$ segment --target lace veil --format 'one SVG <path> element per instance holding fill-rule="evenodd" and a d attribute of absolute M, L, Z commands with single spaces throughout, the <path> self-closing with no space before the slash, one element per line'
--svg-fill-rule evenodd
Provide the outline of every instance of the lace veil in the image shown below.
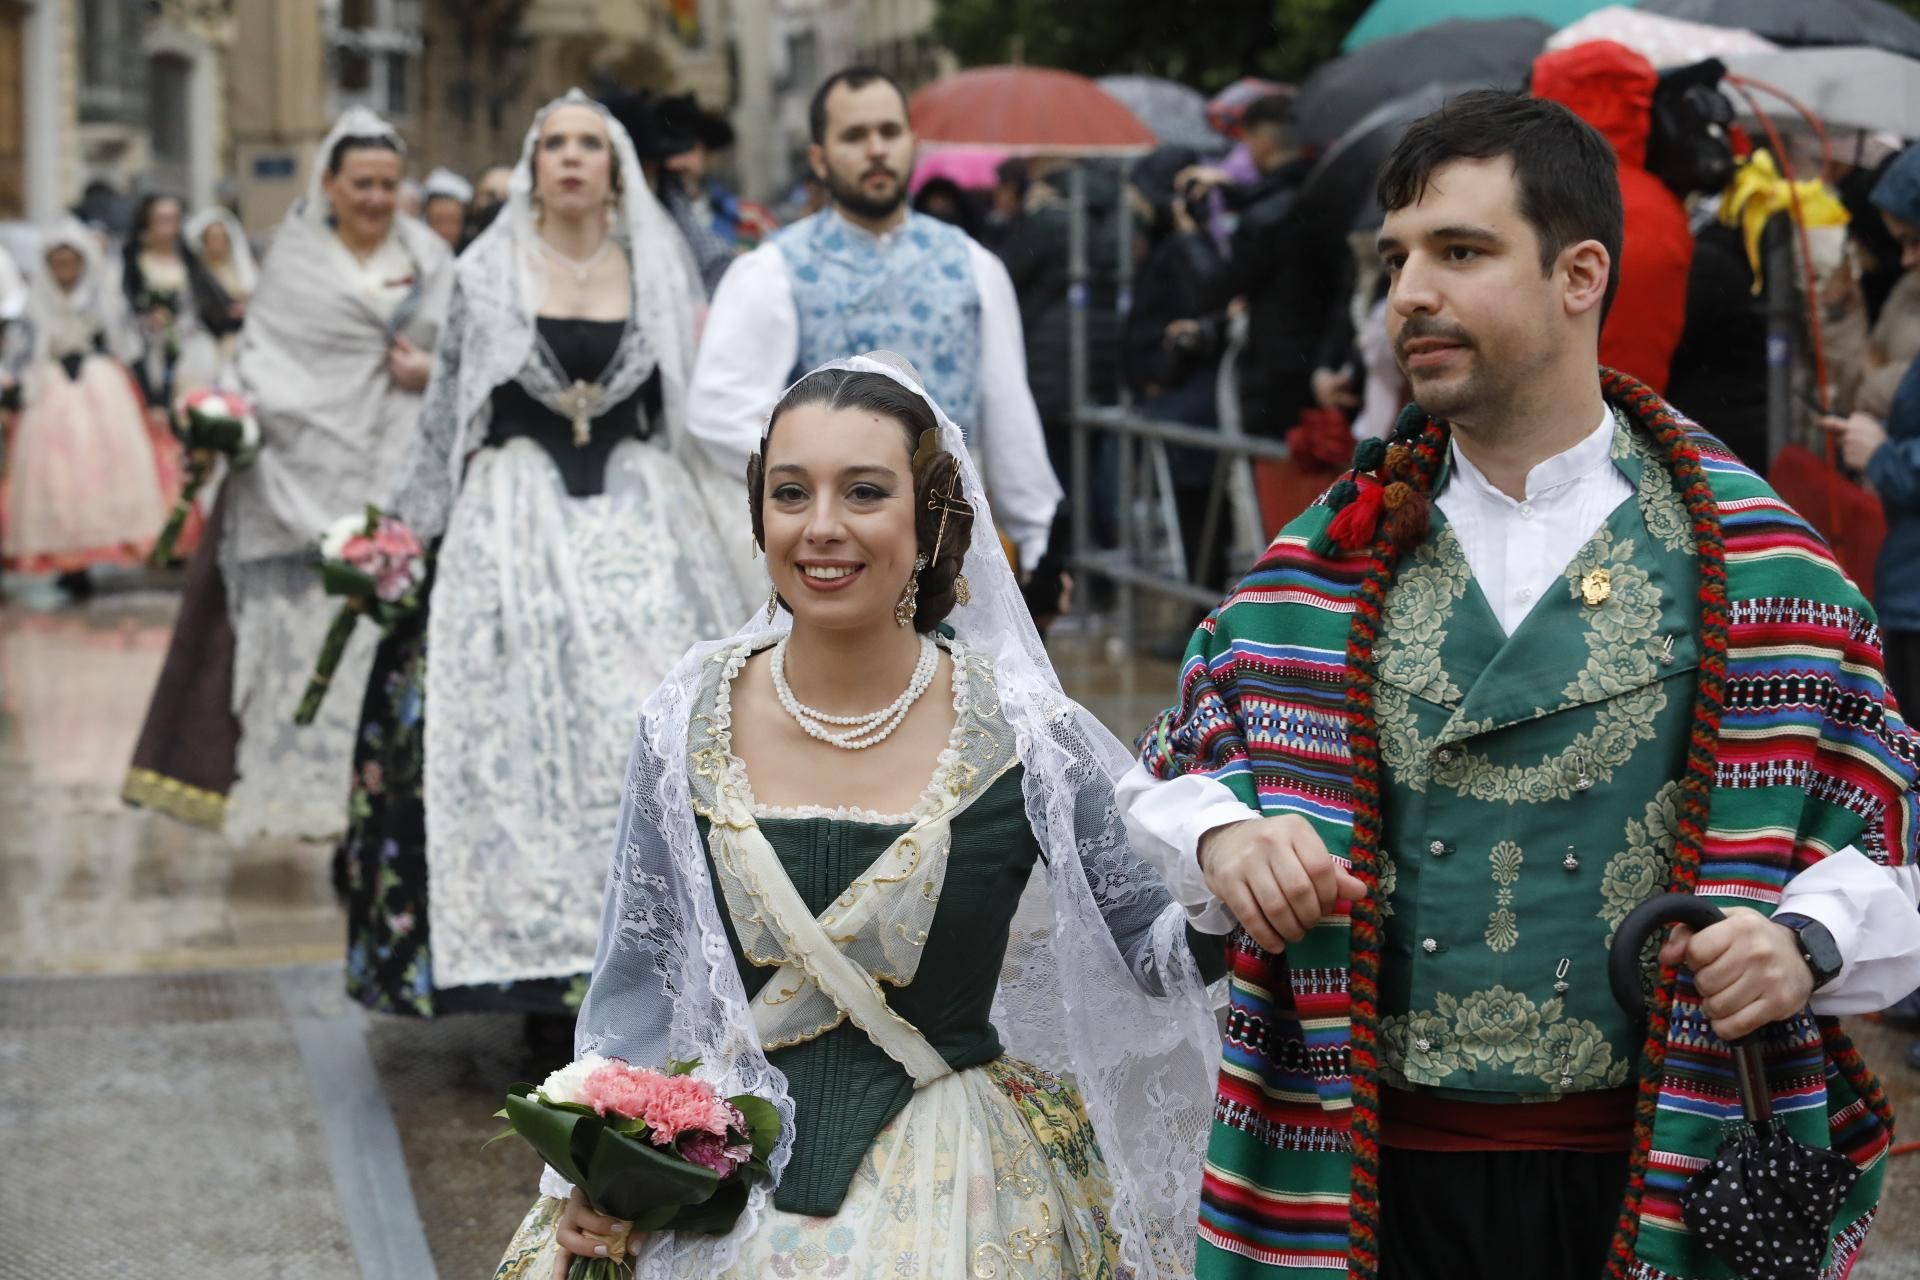
<path fill-rule="evenodd" d="M 995 1024 L 1014 1056 L 1073 1077 L 1082 1090 L 1111 1174 L 1125 1259 L 1139 1277 L 1190 1276 L 1219 1039 L 1207 992 L 1184 942 L 1185 916 L 1154 871 L 1131 851 L 1113 801 L 1113 783 L 1131 764 L 1131 754 L 1092 715 L 1064 696 L 997 538 L 981 481 L 958 428 L 934 405 L 945 447 L 959 462 L 966 498 L 977 514 L 965 564 L 973 599 L 949 619 L 962 643 L 990 660 L 1023 763 L 1026 807 L 1046 864 L 1032 879 L 1016 920 L 994 1007 Z M 647 702 L 633 752 L 591 986 L 579 1017 L 576 1048 L 647 1064 L 696 1058 L 725 1092 L 751 1091 L 771 1099 L 787 1123 L 788 1136 L 772 1160 L 777 1173 L 788 1161 L 793 1108 L 782 1076 L 765 1058 L 723 927 L 689 798 L 687 750 L 691 710 L 709 657 L 769 628 L 756 619 L 734 636 L 694 647 Z M 709 1276 L 725 1270 L 770 1200 L 762 1188 L 729 1238 L 652 1238 L 640 1260 L 644 1276 Z M 927 395 L 901 363 L 861 356 L 824 367 L 883 374 Z"/>
<path fill-rule="evenodd" d="M 215 223 L 224 229 L 228 238 L 236 282 L 241 292 L 250 295 L 258 285 L 258 266 L 247 236 L 237 217 L 223 206 L 213 205 L 196 212 L 186 223 L 186 237 L 193 252 L 205 262 L 204 236 Z"/>
<path fill-rule="evenodd" d="M 541 107 L 526 135 L 504 209 L 458 260 L 456 286 L 416 436 L 392 505 L 423 538 L 444 532 L 465 459 L 484 439 L 492 389 L 529 372 L 537 384 L 544 373 L 536 349 L 536 317 L 552 263 L 538 248 L 535 222 L 533 157 L 547 117 L 561 106 L 584 106 L 600 114 L 612 144 L 622 187 L 611 230 L 630 262 L 634 310 L 602 402 L 617 404 L 659 369 L 665 422 L 670 426 L 684 422 L 687 387 L 693 360 L 695 307 L 700 288 L 681 235 L 653 195 L 628 132 L 601 104 L 575 89 Z"/>
<path fill-rule="evenodd" d="M 68 216 L 43 233 L 40 246 L 43 260 L 31 277 L 26 312 L 33 331 L 32 357 L 35 362 L 48 358 L 55 328 L 68 317 L 83 316 L 102 327 L 109 355 L 130 365 L 139 355 L 134 324 L 119 284 L 93 233 L 76 218 Z M 82 258 L 82 275 L 70 294 L 59 289 L 45 265 L 43 256 L 56 248 L 69 248 Z"/>

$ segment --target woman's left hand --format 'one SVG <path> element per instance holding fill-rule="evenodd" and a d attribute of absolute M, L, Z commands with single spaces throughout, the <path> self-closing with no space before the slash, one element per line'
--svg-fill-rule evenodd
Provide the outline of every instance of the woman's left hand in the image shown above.
<path fill-rule="evenodd" d="M 420 350 L 403 336 L 395 336 L 389 350 L 388 368 L 391 381 L 402 390 L 418 393 L 424 390 L 429 380 L 433 361 L 431 352 Z"/>
<path fill-rule="evenodd" d="M 1884 425 L 1878 418 L 1863 412 L 1856 412 L 1845 418 L 1830 416 L 1820 418 L 1819 425 L 1824 429 L 1835 434 L 1842 458 L 1848 466 L 1856 470 L 1864 470 L 1875 453 L 1888 438 Z"/>

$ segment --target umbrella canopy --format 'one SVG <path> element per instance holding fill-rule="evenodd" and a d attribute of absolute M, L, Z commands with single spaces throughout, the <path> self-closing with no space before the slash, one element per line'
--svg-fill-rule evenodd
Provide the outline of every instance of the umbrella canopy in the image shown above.
<path fill-rule="evenodd" d="M 1709 58 L 1728 58 L 1738 55 L 1778 51 L 1779 45 L 1749 30 L 1698 23 L 1616 4 L 1600 8 L 1555 33 L 1547 42 L 1548 50 L 1557 50 L 1596 40 L 1612 40 L 1639 53 L 1659 69 L 1694 65 Z"/>
<path fill-rule="evenodd" d="M 1532 18 L 1557 29 L 1580 18 L 1609 0 L 1376 0 L 1343 38 L 1342 49 L 1348 53 L 1379 39 L 1419 30 L 1443 21 Z"/>
<path fill-rule="evenodd" d="M 1207 117 L 1207 100 L 1196 89 L 1167 79 L 1137 75 L 1112 75 L 1095 81 L 1099 87 L 1125 106 L 1154 134 L 1162 146 L 1183 146 L 1208 154 L 1225 151 L 1228 141 L 1212 129 Z"/>
<path fill-rule="evenodd" d="M 937 178 L 944 178 L 967 190 L 991 190 L 998 185 L 998 168 L 1011 154 L 1002 148 L 955 147 L 926 148 L 918 157 L 910 183 L 910 191 L 915 194 L 927 183 Z"/>
<path fill-rule="evenodd" d="M 1157 145 L 1155 136 L 1131 111 L 1088 78 L 1054 69 L 1018 65 L 969 69 L 930 83 L 913 94 L 909 104 L 910 118 L 919 141 L 934 146 L 997 147 L 1011 154 L 1076 156 L 1145 153 Z"/>
<path fill-rule="evenodd" d="M 1845 1153 L 1807 1146 L 1773 1123 L 1772 1102 L 1760 1037 L 1754 1034 L 1730 1046 L 1746 1128 L 1734 1131 L 1714 1160 L 1693 1174 L 1679 1194 L 1682 1220 L 1704 1248 L 1744 1280 L 1817 1280 L 1836 1212 L 1862 1172 Z M 1663 925 L 1678 922 L 1702 930 L 1726 918 L 1720 909 L 1705 899 L 1686 893 L 1668 893 L 1641 903 L 1620 923 L 1608 957 L 1609 985 L 1617 1001 L 1636 1020 L 1646 1015 L 1641 965 L 1643 950 Z"/>
<path fill-rule="evenodd" d="M 1713 25 L 1748 29 L 1779 43 L 1793 45 L 1869 45 L 1920 58 L 1920 23 L 1883 0 L 1641 0 L 1640 7 L 1649 12 Z"/>
<path fill-rule="evenodd" d="M 1445 21 L 1412 33 L 1384 38 L 1322 66 L 1303 84 L 1295 101 L 1296 132 L 1302 145 L 1321 146 L 1331 143 L 1380 104 L 1438 82 L 1518 89 L 1525 87 L 1533 63 L 1552 31 L 1538 20 L 1522 18 L 1491 21 Z"/>
<path fill-rule="evenodd" d="M 1726 58 L 1727 70 L 1780 90 L 1801 101 L 1829 126 L 1888 132 L 1904 137 L 1920 136 L 1920 61 L 1870 46 L 1812 47 Z"/>
<path fill-rule="evenodd" d="M 1456 85 L 1430 85 L 1378 106 L 1339 137 L 1326 151 L 1305 179 L 1295 207 L 1318 225 L 1336 226 L 1343 231 L 1379 227 L 1383 214 L 1374 195 L 1379 175 L 1388 155 L 1412 122 L 1440 107 L 1450 97 L 1473 86 Z"/>
<path fill-rule="evenodd" d="M 1208 120 L 1213 128 L 1224 135 L 1230 135 L 1237 128 L 1244 113 L 1251 104 L 1263 98 L 1276 95 L 1294 96 L 1297 92 L 1296 86 L 1254 77 L 1244 77 L 1218 92 L 1207 103 Z"/>

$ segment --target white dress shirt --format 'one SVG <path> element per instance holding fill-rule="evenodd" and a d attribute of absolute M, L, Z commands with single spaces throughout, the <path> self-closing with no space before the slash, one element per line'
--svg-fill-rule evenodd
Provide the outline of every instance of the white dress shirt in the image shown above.
<path fill-rule="evenodd" d="M 1529 471 L 1523 502 L 1494 488 L 1454 443 L 1450 478 L 1437 500 L 1501 626 L 1509 636 L 1618 505 L 1633 496 L 1633 488 L 1611 461 L 1613 421 L 1610 413 L 1591 435 Z M 1840 974 L 1812 997 L 1812 1009 L 1825 1016 L 1881 1010 L 1920 986 L 1920 865 L 1887 869 L 1849 846 L 1791 878 L 1776 909 L 1805 915 L 1828 928 L 1845 963 Z M 1218 934 L 1233 928 L 1233 914 L 1208 889 L 1196 856 L 1201 837 L 1215 828 L 1256 817 L 1222 782 L 1194 774 L 1162 782 L 1137 763 L 1117 784 L 1117 801 L 1135 848 L 1160 868 L 1173 896 L 1186 907 L 1195 929 Z"/>
<path fill-rule="evenodd" d="M 748 455 L 757 450 L 765 420 L 785 388 L 799 353 L 798 320 L 786 261 L 779 247 L 767 243 L 734 261 L 715 291 L 697 356 L 688 399 L 688 431 L 730 475 L 744 475 Z M 1039 414 L 1027 382 L 1023 332 L 1015 292 L 1005 268 L 993 254 L 970 240 L 967 249 L 980 304 L 981 343 L 977 419 L 969 428 L 971 446 L 1000 527 L 1018 548 L 1023 568 L 1031 568 L 1046 551 L 1054 514 L 1064 494 L 1048 458 Z M 848 223 L 850 234 L 870 234 Z"/>

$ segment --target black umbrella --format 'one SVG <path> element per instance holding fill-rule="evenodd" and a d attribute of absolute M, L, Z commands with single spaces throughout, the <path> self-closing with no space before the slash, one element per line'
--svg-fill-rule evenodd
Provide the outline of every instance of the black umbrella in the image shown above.
<path fill-rule="evenodd" d="M 1473 86 L 1454 84 L 1434 84 L 1380 105 L 1341 135 L 1324 153 L 1305 179 L 1296 203 L 1299 209 L 1319 225 L 1333 226 L 1345 231 L 1379 227 L 1383 216 L 1375 194 L 1379 176 L 1385 160 L 1411 123 L 1439 108 L 1451 97 Z"/>
<path fill-rule="evenodd" d="M 1303 84 L 1294 102 L 1296 134 L 1303 146 L 1329 145 L 1380 104 L 1436 83 L 1518 89 L 1525 88 L 1533 62 L 1553 30 L 1542 22 L 1522 18 L 1480 21 L 1456 20 L 1436 23 L 1413 32 L 1374 41 L 1317 69 Z"/>
<path fill-rule="evenodd" d="M 1884 0 L 1642 0 L 1638 7 L 1647 12 L 1717 26 L 1747 29 L 1783 45 L 1871 45 L 1905 55 L 1920 57 L 1920 23 Z"/>
<path fill-rule="evenodd" d="M 1754 1036 L 1730 1046 L 1746 1125 L 1735 1131 L 1713 1161 L 1694 1174 L 1680 1194 L 1682 1219 L 1703 1246 L 1745 1280 L 1816 1280 L 1835 1214 L 1861 1173 L 1850 1158 L 1839 1152 L 1809 1147 L 1774 1125 L 1762 1054 Z M 1657 929 L 1674 922 L 1701 930 L 1725 918 L 1710 902 L 1689 894 L 1667 894 L 1639 904 L 1620 925 L 1608 958 L 1609 984 L 1618 1003 L 1636 1019 L 1646 1015 L 1641 972 L 1641 951 Z"/>

